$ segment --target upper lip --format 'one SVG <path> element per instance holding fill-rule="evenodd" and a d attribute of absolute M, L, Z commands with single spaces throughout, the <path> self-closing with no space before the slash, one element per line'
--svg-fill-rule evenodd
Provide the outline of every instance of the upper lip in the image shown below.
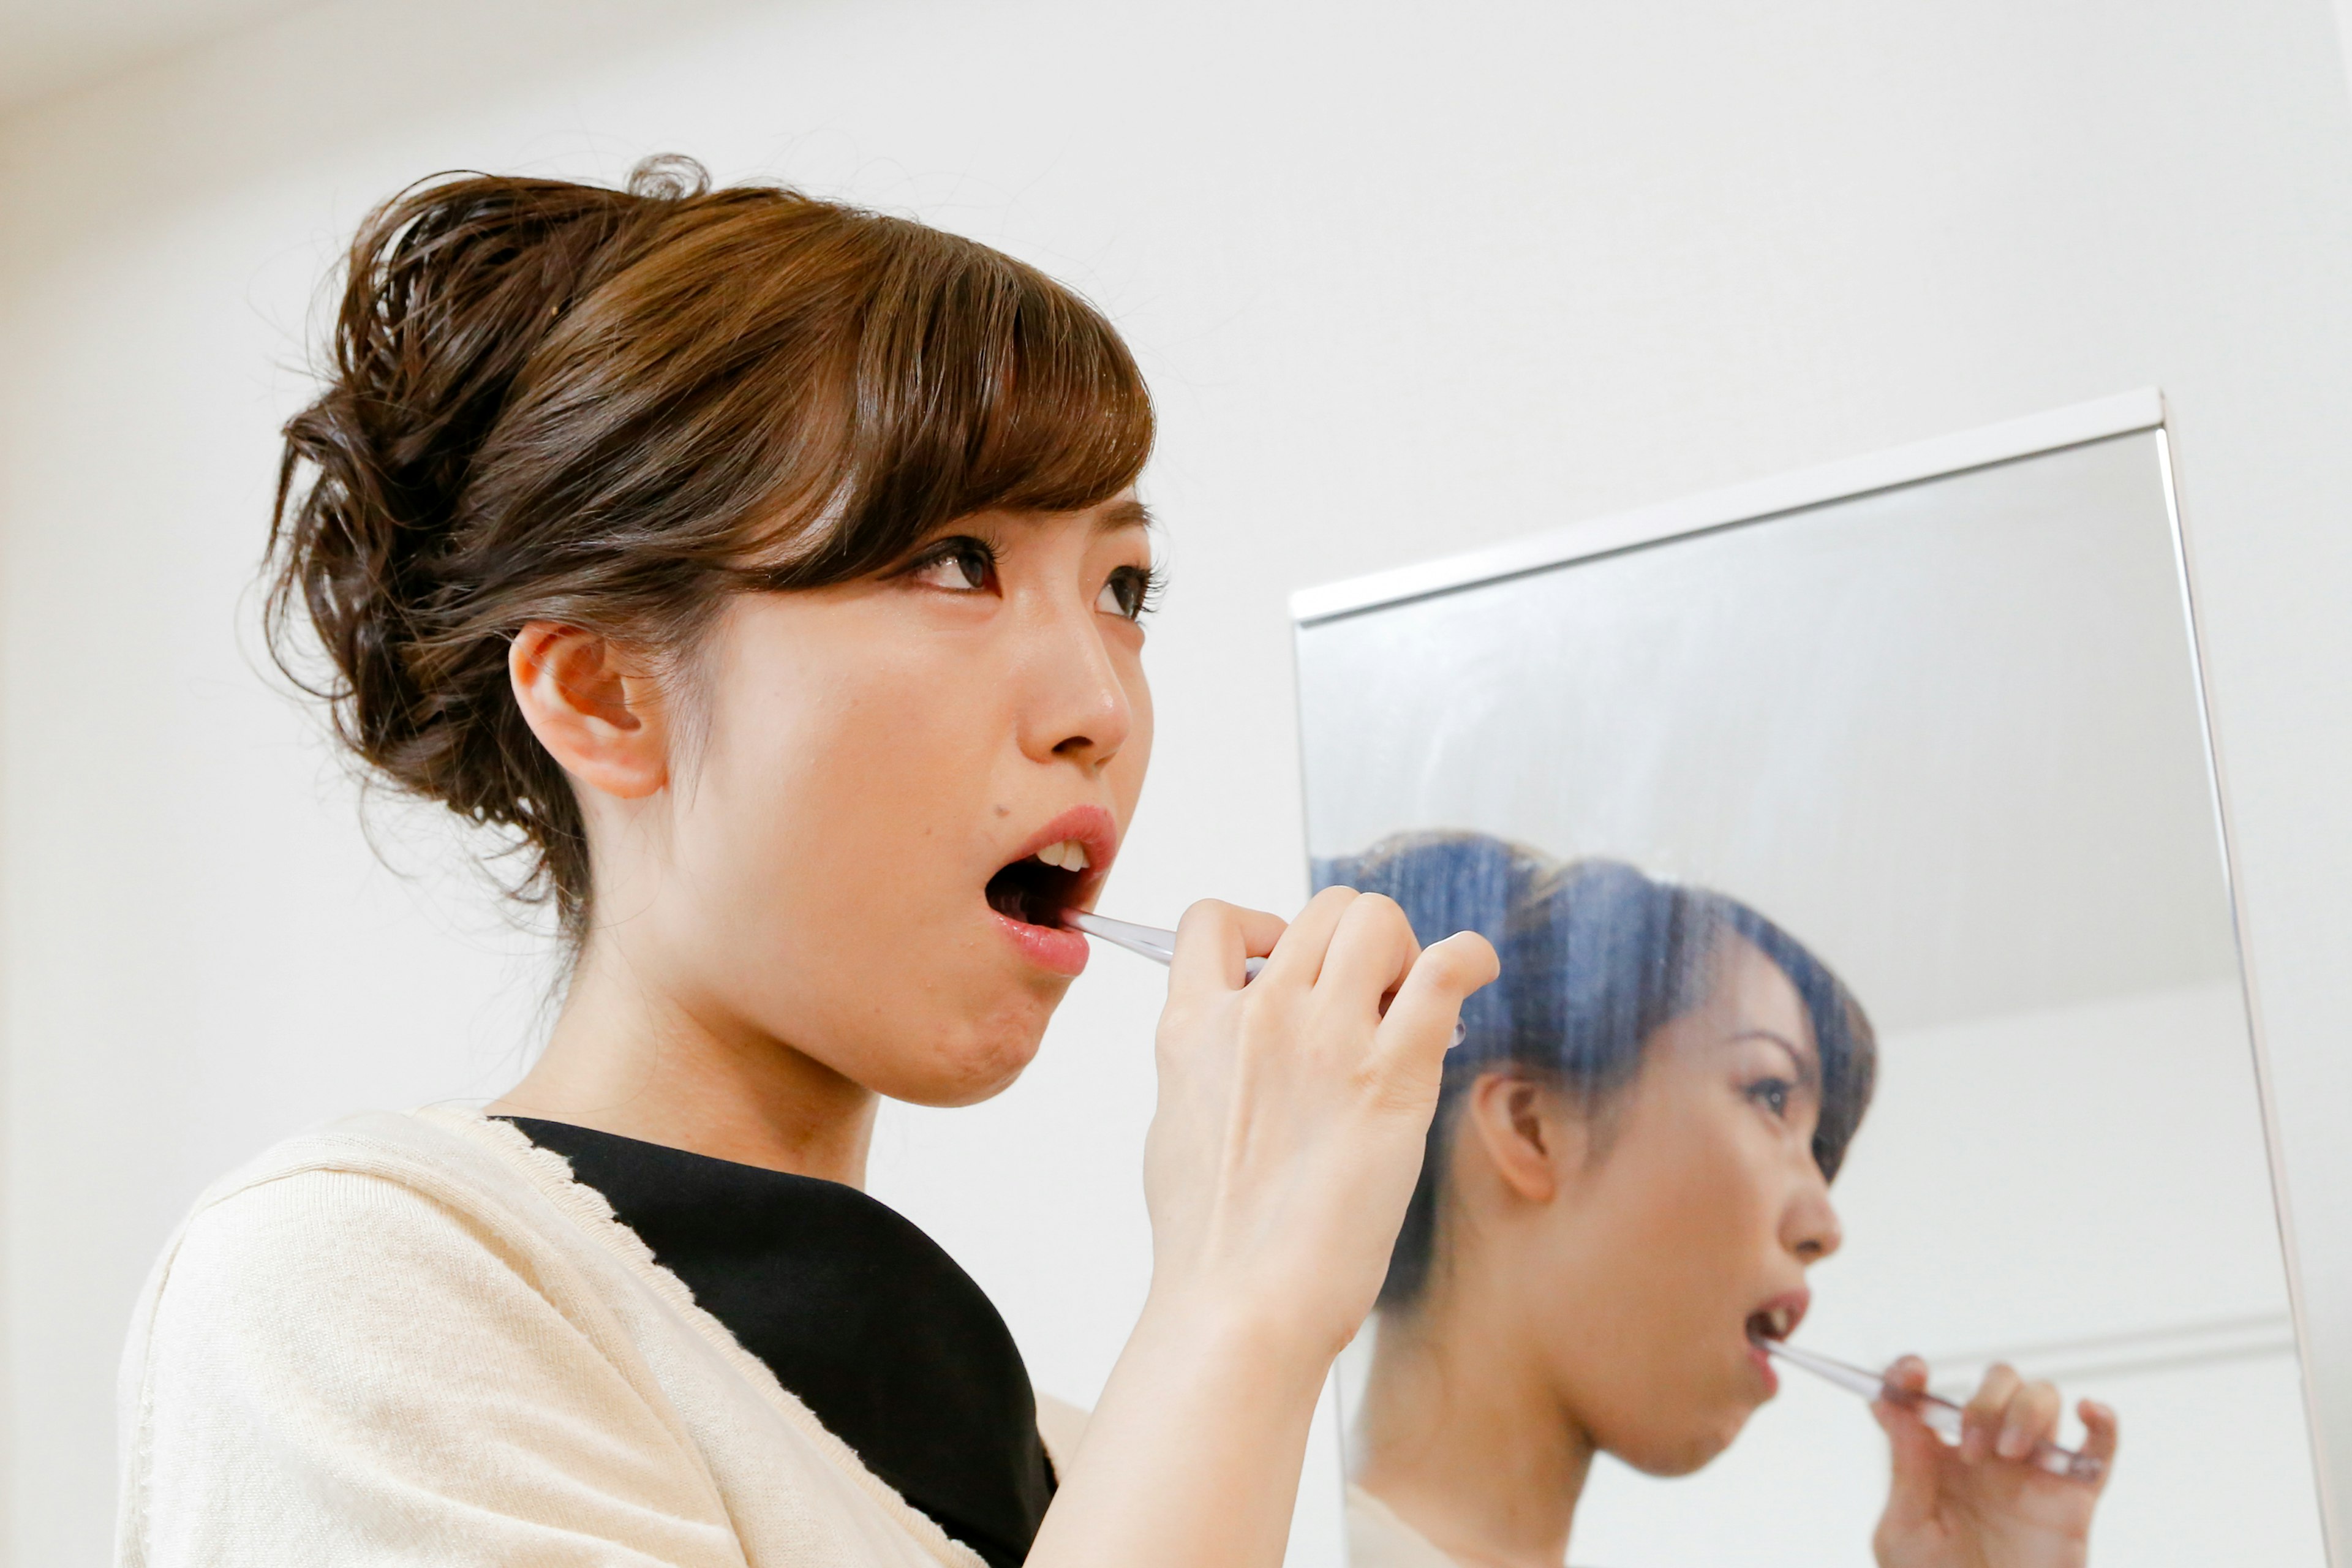
<path fill-rule="evenodd" d="M 1810 1290 L 1800 1289 L 1770 1299 L 1750 1312 L 1748 1321 L 1752 1335 L 1759 1322 L 1766 1326 L 1761 1337 L 1776 1341 L 1787 1339 L 1801 1323 L 1810 1305 Z"/>
<path fill-rule="evenodd" d="M 1089 907 L 1118 850 L 1118 825 L 1109 811 L 1100 805 L 1089 804 L 1070 807 L 1036 830 L 1015 852 L 1000 864 L 999 869 L 1033 857 L 1047 846 L 1074 840 L 1084 847 L 1088 865 L 1072 887 L 1071 905 L 1082 909 Z"/>

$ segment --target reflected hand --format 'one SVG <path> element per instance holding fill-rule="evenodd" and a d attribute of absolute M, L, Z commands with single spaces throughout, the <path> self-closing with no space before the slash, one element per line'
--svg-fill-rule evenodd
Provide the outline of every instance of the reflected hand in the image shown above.
<path fill-rule="evenodd" d="M 2029 1461 L 2037 1443 L 2054 1439 L 2063 1404 L 2056 1388 L 2046 1382 L 2028 1383 L 2007 1365 L 1994 1365 L 1966 1408 L 1961 1444 L 1949 1447 L 1903 1402 L 1881 1398 L 1872 1407 L 1892 1447 L 1893 1476 L 1888 1501 L 1873 1541 L 1881 1568 L 2083 1568 L 2093 1512 L 2111 1469 L 2118 1438 L 2116 1415 L 2106 1405 L 2084 1399 L 2077 1407 L 2088 1434 L 2082 1451 L 2105 1462 L 2098 1482 L 2053 1476 Z M 1917 1357 L 1905 1357 L 1886 1374 L 1890 1387 L 1916 1394 L 1927 1389 L 1927 1367 Z"/>

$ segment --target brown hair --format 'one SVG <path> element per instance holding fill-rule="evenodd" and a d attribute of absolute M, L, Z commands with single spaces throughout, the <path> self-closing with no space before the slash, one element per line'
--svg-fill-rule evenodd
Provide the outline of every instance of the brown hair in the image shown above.
<path fill-rule="evenodd" d="M 967 238 L 768 184 L 711 188 L 699 164 L 670 157 L 641 163 L 623 188 L 477 174 L 436 175 L 375 209 L 350 250 L 321 396 L 288 423 L 271 539 L 268 633 L 279 665 L 330 706 L 339 737 L 384 782 L 510 835 L 527 867 L 514 892 L 554 900 L 562 931 L 575 942 L 585 932 L 592 887 L 583 821 L 567 777 L 527 728 L 509 686 L 509 641 L 527 620 L 556 620 L 680 659 L 729 592 L 814 588 L 884 570 L 944 522 L 986 510 L 1076 510 L 1115 496 L 1139 476 L 1154 437 L 1150 399 L 1130 353 L 1095 309 L 1035 269 Z M 309 679 L 296 620 L 315 633 L 331 672 Z"/>

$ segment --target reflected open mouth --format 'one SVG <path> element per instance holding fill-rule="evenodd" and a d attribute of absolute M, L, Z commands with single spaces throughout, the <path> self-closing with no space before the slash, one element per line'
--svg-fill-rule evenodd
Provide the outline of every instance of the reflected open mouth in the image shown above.
<path fill-rule="evenodd" d="M 1748 1338 L 1758 1344 L 1786 1340 L 1801 1321 L 1806 1311 L 1806 1304 L 1801 1298 L 1782 1298 L 1749 1314 L 1746 1323 Z"/>

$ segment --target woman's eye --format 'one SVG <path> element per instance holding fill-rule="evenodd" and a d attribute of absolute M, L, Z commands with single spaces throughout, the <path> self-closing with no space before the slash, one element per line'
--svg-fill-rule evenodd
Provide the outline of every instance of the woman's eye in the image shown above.
<path fill-rule="evenodd" d="M 908 572 L 909 578 L 919 584 L 961 594 L 985 590 L 993 584 L 996 564 L 994 552 L 985 542 L 975 539 L 961 538 L 947 541 L 916 563 Z"/>
<path fill-rule="evenodd" d="M 1157 574 L 1149 568 L 1130 565 L 1118 568 L 1111 573 L 1097 600 L 1097 612 L 1118 616 L 1131 622 L 1140 620 L 1154 605 L 1160 586 Z"/>
<path fill-rule="evenodd" d="M 1776 1117 L 1786 1118 L 1795 1087 L 1785 1079 L 1767 1079 L 1749 1085 L 1746 1091 L 1748 1098 L 1765 1107 Z"/>

